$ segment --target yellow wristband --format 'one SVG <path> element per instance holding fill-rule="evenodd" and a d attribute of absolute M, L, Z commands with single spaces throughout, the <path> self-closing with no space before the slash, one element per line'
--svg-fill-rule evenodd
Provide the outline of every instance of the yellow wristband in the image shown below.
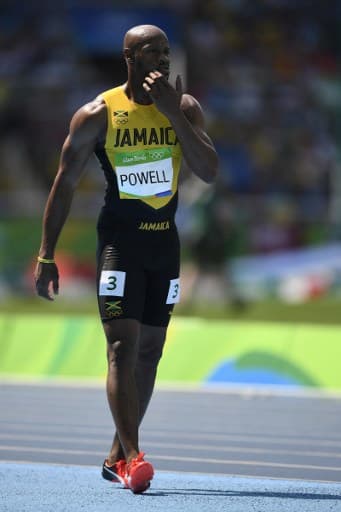
<path fill-rule="evenodd" d="M 53 259 L 48 259 L 42 258 L 39 256 L 38 255 L 37 260 L 40 263 L 51 264 L 55 263 L 55 260 Z"/>

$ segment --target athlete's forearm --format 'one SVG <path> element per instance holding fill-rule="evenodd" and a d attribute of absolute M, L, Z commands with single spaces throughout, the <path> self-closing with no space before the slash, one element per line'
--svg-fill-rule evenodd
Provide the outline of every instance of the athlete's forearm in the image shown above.
<path fill-rule="evenodd" d="M 188 120 L 181 110 L 177 115 L 173 116 L 170 120 L 182 148 L 183 155 L 189 167 L 199 178 L 208 183 L 213 182 L 217 176 L 218 170 L 218 159 L 217 154 L 210 142 L 199 135 Z"/>
<path fill-rule="evenodd" d="M 39 252 L 39 256 L 43 258 L 53 259 L 55 250 L 59 236 L 67 218 L 71 205 L 74 192 L 74 184 L 69 182 L 62 174 L 58 174 L 53 185 L 46 204 L 43 219 L 43 225 L 42 240 Z"/>

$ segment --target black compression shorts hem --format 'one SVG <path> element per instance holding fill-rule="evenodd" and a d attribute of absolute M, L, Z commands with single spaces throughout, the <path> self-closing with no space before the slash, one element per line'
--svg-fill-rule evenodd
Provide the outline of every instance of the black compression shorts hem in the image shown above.
<path fill-rule="evenodd" d="M 142 325 L 147 325 L 153 327 L 160 327 L 167 328 L 171 319 L 172 315 L 170 314 L 169 313 L 169 318 L 167 323 L 165 322 L 159 322 L 142 320 L 141 318 L 136 318 L 132 316 L 126 317 L 124 317 L 120 316 L 119 318 L 115 317 L 110 318 L 106 317 L 100 317 L 102 324 L 105 324 L 112 321 L 127 320 L 134 320 L 138 322 Z M 175 308 L 173 304 L 170 310 L 171 311 Z"/>

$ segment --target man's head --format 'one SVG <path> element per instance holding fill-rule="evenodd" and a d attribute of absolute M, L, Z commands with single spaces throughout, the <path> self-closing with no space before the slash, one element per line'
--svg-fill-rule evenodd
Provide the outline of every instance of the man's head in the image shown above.
<path fill-rule="evenodd" d="M 155 70 L 160 71 L 167 79 L 169 75 L 169 53 L 170 51 L 168 39 L 164 31 L 153 25 L 139 25 L 128 30 L 124 38 L 123 47 L 123 51 L 128 67 L 129 71 L 139 73 L 144 76 L 148 73 Z"/>

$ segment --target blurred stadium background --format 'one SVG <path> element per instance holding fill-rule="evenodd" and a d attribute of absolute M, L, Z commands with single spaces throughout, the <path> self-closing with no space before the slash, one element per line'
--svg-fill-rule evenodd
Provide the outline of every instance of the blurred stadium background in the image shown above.
<path fill-rule="evenodd" d="M 1 1 L 0 96 L 1 161 L 0 184 L 0 353 L 4 357 L 0 372 L 12 372 L 27 324 L 38 326 L 43 320 L 64 322 L 67 315 L 96 315 L 94 275 L 96 217 L 102 202 L 104 182 L 96 161 L 92 160 L 78 190 L 69 219 L 59 242 L 57 257 L 61 272 L 61 295 L 52 306 L 34 296 L 32 274 L 40 241 L 42 211 L 57 168 L 60 150 L 73 112 L 100 92 L 125 80 L 125 66 L 121 54 L 122 37 L 129 27 L 142 23 L 157 24 L 167 32 L 171 43 L 173 63 L 172 79 L 181 72 L 188 91 L 197 97 L 205 110 L 208 131 L 215 142 L 220 158 L 220 180 L 214 188 L 202 184 L 194 177 L 186 176 L 181 186 L 181 200 L 177 218 L 183 247 L 182 285 L 184 297 L 175 314 L 174 338 L 182 339 L 181 322 L 187 317 L 207 320 L 206 326 L 213 329 L 213 318 L 225 322 L 223 331 L 234 328 L 211 366 L 192 376 L 196 381 L 220 371 L 221 381 L 233 381 L 225 359 L 233 343 L 256 342 L 252 333 L 236 334 L 236 330 L 252 325 L 260 344 L 264 341 L 263 322 L 278 322 L 270 340 L 277 355 L 268 347 L 247 352 L 249 368 L 286 369 L 283 374 L 296 377 L 289 382 L 328 387 L 341 387 L 337 364 L 341 331 L 341 176 L 340 147 L 341 125 L 340 34 L 341 4 L 336 0 L 184 0 L 146 1 L 64 0 L 53 3 L 35 0 L 25 4 L 16 0 Z M 283 355 L 297 338 L 302 355 L 314 345 L 316 366 L 302 377 L 302 363 L 283 364 Z M 335 379 L 314 378 L 323 358 L 326 375 L 335 366 Z M 260 376 L 242 374 L 239 381 L 263 382 Z M 167 361 L 160 370 L 167 380 L 179 377 L 166 371 Z M 72 326 L 61 343 L 80 332 Z M 32 330 L 29 343 L 41 343 Z M 19 369 L 24 375 L 30 353 Z M 201 327 L 192 337 L 195 346 Z M 245 359 L 246 351 L 237 353 Z M 41 339 L 47 335 L 38 330 Z M 310 329 L 312 323 L 321 325 Z"/>

